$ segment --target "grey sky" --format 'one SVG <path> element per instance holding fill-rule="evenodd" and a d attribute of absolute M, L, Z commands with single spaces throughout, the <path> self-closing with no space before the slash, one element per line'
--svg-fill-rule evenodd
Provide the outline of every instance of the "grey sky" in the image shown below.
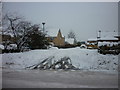
<path fill-rule="evenodd" d="M 94 38 L 97 36 L 97 32 L 98 30 L 105 31 L 117 31 L 118 29 L 118 3 L 116 2 L 102 2 L 104 3 L 98 2 L 76 2 L 70 2 L 72 3 L 66 2 L 57 2 L 59 3 L 49 2 L 45 3 L 43 2 L 39 2 L 33 3 L 34 2 L 29 3 L 29 2 L 24 3 L 26 2 L 20 3 L 22 2 L 17 3 L 11 2 L 12 3 L 5 2 L 7 3 L 3 3 L 3 13 L 10 12 L 16 12 L 26 18 L 26 20 L 32 21 L 34 23 L 41 24 L 43 21 L 46 22 L 46 28 L 60 28 L 63 34 L 66 36 L 69 31 L 72 30 L 74 31 L 78 40 L 86 40 L 89 38 Z"/>

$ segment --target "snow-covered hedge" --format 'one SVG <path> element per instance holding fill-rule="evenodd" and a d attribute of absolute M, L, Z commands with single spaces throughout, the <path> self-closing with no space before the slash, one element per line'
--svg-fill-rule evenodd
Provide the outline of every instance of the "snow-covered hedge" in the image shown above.
<path fill-rule="evenodd" d="M 15 44 L 11 44 L 7 46 L 8 51 L 9 50 L 13 50 L 11 49 L 16 50 L 17 49 L 17 45 Z"/>

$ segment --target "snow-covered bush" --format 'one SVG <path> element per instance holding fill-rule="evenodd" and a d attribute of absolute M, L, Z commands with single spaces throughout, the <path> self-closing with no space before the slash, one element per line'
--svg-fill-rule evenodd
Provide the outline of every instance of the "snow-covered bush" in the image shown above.
<path fill-rule="evenodd" d="M 4 45 L 0 44 L 0 49 L 3 50 L 4 49 Z"/>
<path fill-rule="evenodd" d="M 7 50 L 16 50 L 17 49 L 17 45 L 15 44 L 11 44 L 7 46 Z"/>
<path fill-rule="evenodd" d="M 84 44 L 83 44 L 79 47 L 82 48 L 86 48 L 88 47 Z"/>

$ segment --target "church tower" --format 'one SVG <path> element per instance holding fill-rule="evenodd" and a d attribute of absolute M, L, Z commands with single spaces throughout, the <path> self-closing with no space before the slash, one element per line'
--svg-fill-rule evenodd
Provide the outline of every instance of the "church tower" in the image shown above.
<path fill-rule="evenodd" d="M 57 36 L 62 38 L 62 35 L 60 30 L 59 28 L 58 35 Z"/>

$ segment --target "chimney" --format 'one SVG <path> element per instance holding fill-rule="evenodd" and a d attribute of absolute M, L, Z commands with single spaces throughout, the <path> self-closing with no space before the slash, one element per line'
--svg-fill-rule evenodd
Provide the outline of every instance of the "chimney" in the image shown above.
<path fill-rule="evenodd" d="M 99 30 L 98 33 L 97 39 L 100 39 L 101 37 L 101 30 Z"/>

